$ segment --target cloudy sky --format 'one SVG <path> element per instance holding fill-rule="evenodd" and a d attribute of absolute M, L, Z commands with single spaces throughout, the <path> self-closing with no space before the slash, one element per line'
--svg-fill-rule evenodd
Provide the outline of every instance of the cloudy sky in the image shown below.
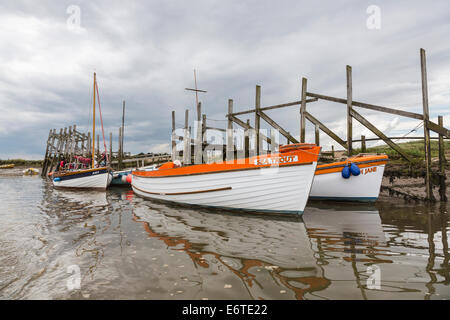
<path fill-rule="evenodd" d="M 446 1 L 297 1 L 78 1 L 32 1 L 4 0 L 0 7 L 0 159 L 21 157 L 31 159 L 43 158 L 49 129 L 67 127 L 75 123 L 84 132 L 90 128 L 93 71 L 97 75 L 106 134 L 113 132 L 115 150 L 118 129 L 121 121 L 122 99 L 127 103 L 125 149 L 133 153 L 168 150 L 172 110 L 176 110 L 176 121 L 178 128 L 184 124 L 184 110 L 189 108 L 192 121 L 195 103 L 194 94 L 183 89 L 193 86 L 193 69 L 197 69 L 198 87 L 209 92 L 199 96 L 210 125 L 224 128 L 228 98 L 234 99 L 235 111 L 242 111 L 254 106 L 255 84 L 262 85 L 262 106 L 300 100 L 301 77 L 308 77 L 308 91 L 345 98 L 346 94 L 345 68 L 347 64 L 353 67 L 353 92 L 355 100 L 421 113 L 420 47 L 427 51 L 427 60 L 431 117 L 436 121 L 438 115 L 444 115 L 444 122 L 450 127 L 450 3 Z M 315 101 L 307 106 L 309 111 L 345 139 L 346 105 Z M 391 136 L 403 135 L 416 126 L 419 121 L 359 109 L 358 111 Z M 299 107 L 291 107 L 267 113 L 295 136 L 299 136 Z M 380 10 L 380 29 L 368 28 L 367 21 L 374 23 L 366 8 L 375 4 Z M 374 136 L 354 121 L 354 135 Z M 321 140 L 327 150 L 334 143 L 323 134 Z M 307 126 L 307 140 L 314 141 L 313 126 Z M 411 135 L 424 134 L 420 131 Z"/>

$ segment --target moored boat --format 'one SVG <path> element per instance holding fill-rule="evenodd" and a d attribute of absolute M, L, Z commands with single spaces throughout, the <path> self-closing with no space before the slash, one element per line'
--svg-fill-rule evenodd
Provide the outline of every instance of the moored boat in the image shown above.
<path fill-rule="evenodd" d="M 63 169 L 64 162 L 63 160 L 58 170 L 50 175 L 51 176 L 54 187 L 59 188 L 95 189 L 104 190 L 109 186 L 112 180 L 111 168 L 104 166 L 98 166 L 94 160 L 95 154 L 95 139 L 92 139 L 92 159 L 87 159 L 76 157 L 77 161 L 86 162 L 82 166 L 86 166 L 90 160 L 91 168 L 73 169 L 77 168 L 78 164 L 70 164 L 68 170 Z M 98 94 L 98 88 L 96 80 L 96 75 L 94 72 L 93 99 L 93 126 L 92 137 L 95 137 L 95 128 L 96 92 Z M 104 142 L 103 122 L 101 116 L 100 102 L 99 104 L 100 117 L 102 124 L 102 130 L 103 140 Z M 107 157 L 106 149 L 104 155 Z"/>
<path fill-rule="evenodd" d="M 163 167 L 154 171 L 133 171 L 132 186 L 134 193 L 142 197 L 178 203 L 182 204 L 249 211 L 302 214 L 308 198 L 317 163 L 320 147 L 309 144 L 296 144 L 286 146 L 277 153 L 218 163 L 176 167 L 167 169 Z"/>
<path fill-rule="evenodd" d="M 53 183 L 54 187 L 61 188 L 71 188 L 94 189 L 105 190 L 110 184 L 112 179 L 112 175 L 111 170 L 107 167 L 97 168 L 71 171 L 61 172 L 56 172 L 52 175 L 53 179 Z"/>
<path fill-rule="evenodd" d="M 348 201 L 373 202 L 378 199 L 385 166 L 388 160 L 388 156 L 384 154 L 380 155 L 373 155 L 364 154 L 351 157 L 344 161 L 318 165 L 316 171 L 315 176 L 310 195 L 311 200 L 325 200 Z M 349 170 L 354 170 L 352 174 Z"/>

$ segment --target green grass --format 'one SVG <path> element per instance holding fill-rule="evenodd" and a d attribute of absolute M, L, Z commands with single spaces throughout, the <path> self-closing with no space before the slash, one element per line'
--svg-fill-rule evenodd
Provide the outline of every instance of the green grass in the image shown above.
<path fill-rule="evenodd" d="M 397 143 L 401 148 L 417 162 L 424 160 L 424 141 L 410 141 L 412 142 Z M 385 153 L 393 160 L 400 159 L 404 159 L 397 152 L 387 145 L 378 146 L 367 148 L 366 153 Z M 431 153 L 432 157 L 436 158 L 439 156 L 438 151 L 438 140 L 431 140 Z M 447 155 L 450 151 L 450 141 L 446 140 L 448 141 L 444 141 L 445 148 Z M 360 153 L 361 149 L 353 149 L 353 153 L 356 154 Z"/>

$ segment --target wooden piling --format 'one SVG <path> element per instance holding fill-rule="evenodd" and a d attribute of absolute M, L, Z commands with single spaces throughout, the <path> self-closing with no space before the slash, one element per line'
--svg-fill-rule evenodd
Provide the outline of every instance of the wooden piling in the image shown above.
<path fill-rule="evenodd" d="M 109 166 L 112 166 L 112 132 L 110 132 L 109 139 L 110 144 L 109 153 Z"/>
<path fill-rule="evenodd" d="M 334 160 L 335 156 L 334 145 L 331 146 L 332 150 L 332 157 Z"/>
<path fill-rule="evenodd" d="M 446 193 L 446 185 L 445 181 L 446 179 L 445 166 L 446 162 L 445 155 L 445 151 L 444 136 L 441 134 L 439 134 L 439 181 L 440 189 L 439 187 L 440 200 L 443 201 L 447 201 L 448 199 Z M 443 116 L 438 116 L 438 123 L 442 128 L 443 126 Z"/>
<path fill-rule="evenodd" d="M 183 140 L 184 145 L 183 152 L 183 162 L 186 166 L 186 164 L 190 164 L 190 144 L 189 125 L 189 110 L 187 109 L 186 108 L 185 115 L 184 135 Z"/>
<path fill-rule="evenodd" d="M 208 162 L 208 158 L 207 154 L 208 153 L 204 154 L 205 151 L 203 147 L 204 144 L 207 143 L 207 139 L 206 118 L 206 114 L 202 114 L 202 152 L 202 163 L 206 163 Z"/>
<path fill-rule="evenodd" d="M 347 65 L 346 68 L 347 90 L 347 148 L 348 156 L 352 156 L 352 139 L 353 141 L 352 134 L 352 86 L 352 70 L 351 66 Z"/>
<path fill-rule="evenodd" d="M 250 121 L 248 118 L 246 122 L 247 126 L 244 132 L 244 146 L 245 158 L 249 158 L 250 152 L 250 140 L 249 133 L 250 135 L 249 129 L 250 125 Z"/>
<path fill-rule="evenodd" d="M 434 196 L 432 192 L 431 167 L 430 132 L 428 127 L 429 115 L 428 94 L 427 83 L 426 60 L 425 50 L 421 48 L 420 50 L 421 64 L 422 93 L 423 111 L 424 131 L 425 159 L 426 173 L 425 180 L 426 196 L 427 200 L 432 201 L 434 200 Z"/>
<path fill-rule="evenodd" d="M 118 161 L 118 170 L 121 170 L 123 167 L 122 149 L 121 151 L 122 146 L 121 144 L 122 138 L 122 127 L 119 127 L 118 136 L 118 155 L 117 153 Z"/>
<path fill-rule="evenodd" d="M 228 124 L 226 134 L 227 139 L 226 144 L 226 159 L 227 161 L 234 160 L 234 153 L 233 126 L 233 122 L 231 116 L 233 112 L 233 100 L 229 98 L 228 103 L 228 116 L 229 114 L 228 120 Z"/>
<path fill-rule="evenodd" d="M 261 105 L 261 86 L 257 85 L 256 84 L 255 103 L 255 125 L 256 143 L 256 147 L 255 145 L 256 150 L 256 154 L 259 155 L 260 151 L 260 141 L 261 143 L 260 134 L 260 113 L 259 113 Z"/>
<path fill-rule="evenodd" d="M 52 134 L 52 130 L 50 129 L 48 138 L 47 143 L 46 150 L 44 158 L 44 161 L 42 166 L 41 175 L 43 178 L 46 174 L 46 169 L 48 164 L 49 150 L 51 146 L 50 145 Z"/>
<path fill-rule="evenodd" d="M 201 115 L 202 117 L 201 110 L 201 102 L 198 102 L 197 107 L 197 114 L 196 133 L 196 139 L 194 147 L 194 163 L 197 164 L 202 164 L 203 148 L 202 132 Z"/>
<path fill-rule="evenodd" d="M 318 147 L 320 144 L 320 132 L 319 125 L 317 124 L 315 124 L 315 143 Z"/>
<path fill-rule="evenodd" d="M 302 77 L 301 101 L 300 114 L 300 141 L 301 143 L 305 143 L 305 129 L 306 123 L 305 119 L 306 103 L 307 83 L 307 79 Z"/>
<path fill-rule="evenodd" d="M 366 153 L 366 142 L 365 135 L 361 135 L 361 153 Z"/>
<path fill-rule="evenodd" d="M 270 139 L 271 137 L 270 150 L 271 154 L 275 153 L 278 147 L 277 142 L 276 144 L 277 138 L 277 132 L 274 128 L 270 129 Z"/>
<path fill-rule="evenodd" d="M 176 138 L 175 115 L 175 111 L 172 111 L 172 123 L 171 142 L 171 151 L 172 161 L 174 161 L 177 159 L 176 150 Z"/>

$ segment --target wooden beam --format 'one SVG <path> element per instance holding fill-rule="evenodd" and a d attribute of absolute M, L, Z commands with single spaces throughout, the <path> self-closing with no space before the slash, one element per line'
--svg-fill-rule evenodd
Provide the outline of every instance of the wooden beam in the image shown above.
<path fill-rule="evenodd" d="M 306 105 L 307 85 L 307 79 L 302 77 L 301 101 L 302 101 L 300 109 L 300 142 L 303 143 L 305 142 L 305 127 L 306 123 L 305 119 Z"/>
<path fill-rule="evenodd" d="M 339 137 L 327 127 L 308 112 L 305 112 L 305 117 L 314 124 L 318 124 L 320 129 L 338 143 L 345 148 L 347 148 L 347 146 L 346 141 L 343 140 Z"/>
<path fill-rule="evenodd" d="M 278 130 L 281 134 L 294 143 L 298 143 L 298 140 L 297 140 L 293 137 L 285 130 L 278 124 L 262 111 L 259 111 L 259 114 L 261 118 L 262 118 L 270 125 L 274 128 Z"/>
<path fill-rule="evenodd" d="M 369 104 L 356 101 L 352 101 L 352 106 L 354 106 L 372 110 L 377 111 L 393 114 L 416 119 L 423 120 L 423 115 L 406 111 L 395 109 Z M 347 104 L 347 99 L 338 98 L 319 94 L 310 92 L 307 92 L 307 96 L 316 98 L 329 101 L 345 104 Z"/>
<path fill-rule="evenodd" d="M 351 66 L 347 65 L 346 68 L 347 90 L 347 150 L 348 156 L 352 156 L 352 118 L 351 114 L 352 106 L 352 70 Z"/>
<path fill-rule="evenodd" d="M 407 160 L 407 161 L 412 162 L 412 159 L 396 144 L 379 130 L 372 124 L 361 115 L 353 109 L 351 111 L 351 116 L 379 137 L 387 144 L 393 149 L 398 152 L 401 156 Z"/>
<path fill-rule="evenodd" d="M 234 122 L 245 129 L 249 130 L 254 128 L 249 124 L 249 121 L 247 121 L 247 123 L 244 122 L 238 118 L 233 116 L 231 116 L 231 117 L 233 121 Z M 270 144 L 271 143 L 271 139 L 267 137 L 264 134 L 260 134 L 261 138 L 261 139 L 266 141 Z"/>
<path fill-rule="evenodd" d="M 261 111 L 265 111 L 275 109 L 292 106 L 299 105 L 301 105 L 302 101 L 295 101 L 293 102 L 270 106 L 260 108 Z M 256 109 L 249 109 L 251 110 L 236 112 L 231 115 L 235 116 L 252 113 L 256 112 Z M 319 100 L 317 98 L 313 98 L 311 99 L 306 99 L 305 103 L 315 102 Z"/>
<path fill-rule="evenodd" d="M 425 180 L 426 194 L 427 200 L 434 200 L 434 196 L 432 191 L 431 172 L 431 156 L 430 131 L 428 127 L 429 116 L 428 93 L 427 82 L 426 61 L 425 50 L 421 48 L 420 50 L 421 66 L 422 93 L 423 110 L 423 114 L 424 124 L 423 126 L 424 130 L 425 160 L 426 172 Z"/>
<path fill-rule="evenodd" d="M 450 130 L 446 129 L 445 127 L 441 126 L 440 125 L 428 120 L 426 120 L 427 125 L 428 129 L 433 131 L 448 138 L 450 138 Z"/>

